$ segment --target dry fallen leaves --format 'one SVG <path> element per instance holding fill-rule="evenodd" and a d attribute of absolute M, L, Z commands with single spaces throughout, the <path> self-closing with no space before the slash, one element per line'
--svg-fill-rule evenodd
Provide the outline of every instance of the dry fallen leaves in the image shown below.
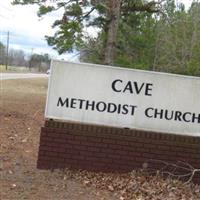
<path fill-rule="evenodd" d="M 11 190 L 12 189 L 16 188 L 17 185 L 16 184 L 12 184 L 11 186 Z"/>
<path fill-rule="evenodd" d="M 99 189 L 107 190 L 113 193 L 116 199 L 123 200 L 131 200 L 135 199 L 140 200 L 183 200 L 200 200 L 200 186 L 192 184 L 193 183 L 187 184 L 183 182 L 176 180 L 169 179 L 165 179 L 159 175 L 153 176 L 146 174 L 148 173 L 134 171 L 130 173 L 121 174 L 111 173 L 98 173 L 83 171 L 75 171 L 65 170 L 64 176 L 66 180 L 66 176 L 77 179 L 82 182 L 86 186 L 92 186 Z"/>

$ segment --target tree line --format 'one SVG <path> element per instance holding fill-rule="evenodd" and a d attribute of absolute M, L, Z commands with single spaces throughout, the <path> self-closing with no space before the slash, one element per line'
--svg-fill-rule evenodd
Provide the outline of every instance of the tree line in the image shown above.
<path fill-rule="evenodd" d="M 144 12 L 131 12 L 131 14 L 122 18 L 119 24 L 118 34 L 117 35 L 116 50 L 113 63 L 118 66 L 124 67 L 141 69 L 174 73 L 198 76 L 200 76 L 200 3 L 194 1 L 188 10 L 186 10 L 184 4 L 180 4 L 176 5 L 174 0 L 167 0 L 160 9 L 158 13 Z M 105 31 L 100 31 L 97 38 L 90 38 L 84 43 L 85 48 L 82 52 L 81 58 L 83 61 L 97 63 L 102 63 L 102 57 L 104 50 L 103 43 L 105 35 Z"/>
<path fill-rule="evenodd" d="M 193 0 L 189 9 L 185 10 L 185 5 L 174 0 L 58 0 L 37 0 L 13 0 L 13 4 L 19 4 L 23 5 L 30 4 L 35 4 L 39 5 L 38 16 L 41 17 L 51 12 L 58 12 L 62 13 L 58 19 L 56 19 L 52 27 L 56 29 L 55 34 L 51 36 L 46 36 L 48 44 L 58 51 L 60 54 L 72 51 L 76 49 L 80 52 L 80 60 L 87 62 L 112 65 L 131 68 L 145 69 L 150 70 L 191 75 L 200 76 L 200 4 L 198 0 Z M 93 37 L 85 31 L 85 27 L 92 27 L 96 31 L 97 36 Z"/>
<path fill-rule="evenodd" d="M 26 67 L 30 69 L 35 69 L 41 72 L 43 72 L 47 70 L 50 66 L 50 58 L 49 54 L 37 54 L 35 53 L 31 55 L 27 55 L 23 50 L 10 49 L 7 56 L 6 48 L 0 41 L 0 65 L 5 65 L 7 58 L 8 64 L 8 65 L 18 67 Z"/>

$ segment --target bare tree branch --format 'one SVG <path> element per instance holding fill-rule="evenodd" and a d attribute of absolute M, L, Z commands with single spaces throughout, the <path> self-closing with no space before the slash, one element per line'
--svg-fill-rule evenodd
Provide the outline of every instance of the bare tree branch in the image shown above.
<path fill-rule="evenodd" d="M 168 178 L 175 178 L 179 180 L 188 179 L 185 181 L 185 185 L 186 184 L 190 183 L 193 179 L 195 175 L 195 174 L 200 172 L 200 169 L 196 169 L 191 165 L 188 163 L 182 161 L 178 161 L 175 163 L 168 162 L 160 160 L 152 159 L 150 159 L 146 161 L 146 165 L 144 165 L 148 167 L 145 169 L 151 169 L 151 172 L 158 173 L 164 176 L 168 175 Z M 151 165 L 156 164 L 157 168 L 152 168 Z M 162 167 L 158 167 L 159 165 Z"/>

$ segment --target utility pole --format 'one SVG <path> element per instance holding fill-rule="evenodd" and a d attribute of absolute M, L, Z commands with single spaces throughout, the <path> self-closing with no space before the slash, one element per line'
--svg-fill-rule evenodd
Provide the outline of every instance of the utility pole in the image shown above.
<path fill-rule="evenodd" d="M 29 61 L 29 71 L 31 71 L 32 65 L 32 60 L 33 52 L 34 48 L 31 48 L 31 53 Z"/>
<path fill-rule="evenodd" d="M 9 36 L 10 34 L 8 30 L 7 35 L 7 40 L 6 53 L 6 64 L 5 62 L 6 72 L 8 69 L 8 59 L 9 55 L 8 57 L 9 49 Z"/>

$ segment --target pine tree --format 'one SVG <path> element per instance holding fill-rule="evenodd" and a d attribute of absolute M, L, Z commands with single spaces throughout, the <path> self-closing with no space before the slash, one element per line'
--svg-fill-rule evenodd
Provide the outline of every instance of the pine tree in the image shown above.
<path fill-rule="evenodd" d="M 46 36 L 48 43 L 61 54 L 67 51 L 71 51 L 76 48 L 80 49 L 80 48 L 84 46 L 84 27 L 89 26 L 98 27 L 104 35 L 103 45 L 102 62 L 106 64 L 112 65 L 114 63 L 114 59 L 116 52 L 118 30 L 121 20 L 136 12 L 142 12 L 155 13 L 160 11 L 160 6 L 164 0 L 151 1 L 143 0 L 62 0 L 58 1 L 42 0 L 14 0 L 12 4 L 19 4 L 23 5 L 30 4 L 38 4 L 39 8 L 38 15 L 42 16 L 50 12 L 61 10 L 63 11 L 62 17 L 54 22 L 52 27 L 57 29 L 56 33 L 52 36 Z"/>

